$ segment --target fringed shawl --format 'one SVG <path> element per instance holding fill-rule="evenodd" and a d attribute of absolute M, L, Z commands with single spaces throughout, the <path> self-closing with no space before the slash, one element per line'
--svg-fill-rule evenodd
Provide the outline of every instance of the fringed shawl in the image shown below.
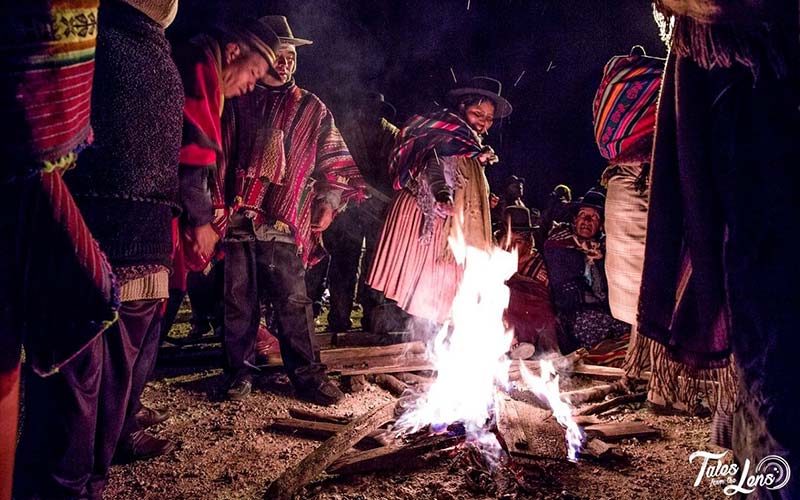
<path fill-rule="evenodd" d="M 796 45 L 798 34 L 798 3 L 794 0 L 655 0 L 656 8 L 666 16 L 675 16 L 671 52 L 678 56 L 691 58 L 703 69 L 728 68 L 737 63 L 748 68 L 756 78 L 762 65 L 769 65 L 779 78 L 784 77 L 792 64 L 791 59 L 797 60 Z"/>
<path fill-rule="evenodd" d="M 734 389 L 730 355 L 730 329 L 723 269 L 724 223 L 721 212 L 721 202 L 710 187 L 715 185 L 710 168 L 711 158 L 708 150 L 710 126 L 707 122 L 714 97 L 709 95 L 701 77 L 704 71 L 690 60 L 673 55 L 669 56 L 663 84 L 657 119 L 644 266 L 640 296 L 638 320 L 639 333 L 659 343 L 653 373 L 683 401 L 692 396 L 685 387 L 682 394 L 677 394 L 679 375 L 698 381 L 711 380 L 721 383 L 721 400 L 729 408 Z"/>

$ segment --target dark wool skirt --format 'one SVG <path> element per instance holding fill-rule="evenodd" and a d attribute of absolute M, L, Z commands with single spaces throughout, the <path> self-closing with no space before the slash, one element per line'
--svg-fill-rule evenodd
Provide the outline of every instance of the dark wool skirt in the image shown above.
<path fill-rule="evenodd" d="M 447 219 L 437 218 L 434 223 L 432 236 L 429 244 L 423 244 L 420 240 L 423 223 L 423 215 L 413 194 L 404 189 L 396 195 L 383 226 L 380 240 L 367 282 L 369 286 L 384 293 L 387 298 L 396 301 L 401 308 L 410 314 L 439 323 L 447 321 L 462 273 L 447 247 Z"/>

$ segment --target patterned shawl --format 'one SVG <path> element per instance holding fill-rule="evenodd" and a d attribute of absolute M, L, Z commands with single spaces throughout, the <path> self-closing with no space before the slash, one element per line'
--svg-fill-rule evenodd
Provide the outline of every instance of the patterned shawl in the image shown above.
<path fill-rule="evenodd" d="M 448 109 L 443 109 L 426 116 L 414 115 L 400 132 L 390 161 L 389 170 L 393 178 L 394 190 L 400 190 L 422 170 L 432 151 L 440 157 L 454 156 L 461 157 L 473 157 L 478 155 L 483 147 L 481 138 L 464 120 Z"/>

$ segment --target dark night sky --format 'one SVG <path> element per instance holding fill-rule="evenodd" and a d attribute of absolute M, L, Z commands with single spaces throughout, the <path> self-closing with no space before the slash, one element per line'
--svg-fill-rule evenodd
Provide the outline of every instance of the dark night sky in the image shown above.
<path fill-rule="evenodd" d="M 642 44 L 650 55 L 665 56 L 648 0 L 471 0 L 467 11 L 467 0 L 296 0 L 236 1 L 181 0 L 179 15 L 170 35 L 177 39 L 209 22 L 246 15 L 286 14 L 297 36 L 315 40 L 314 45 L 299 48 L 297 83 L 320 96 L 335 113 L 363 90 L 380 90 L 398 109 L 400 121 L 441 101 L 445 92 L 454 85 L 450 67 L 461 83 L 474 75 L 489 75 L 503 81 L 503 93 L 515 107 L 512 116 L 491 129 L 488 142 L 498 151 L 502 162 L 486 171 L 490 181 L 498 181 L 512 172 L 527 178 L 527 200 L 535 207 L 556 183 L 567 182 L 578 197 L 598 179 L 605 165 L 593 142 L 591 104 L 605 64 L 611 56 L 629 51 L 632 45 Z M 515 88 L 514 83 L 526 71 Z"/>

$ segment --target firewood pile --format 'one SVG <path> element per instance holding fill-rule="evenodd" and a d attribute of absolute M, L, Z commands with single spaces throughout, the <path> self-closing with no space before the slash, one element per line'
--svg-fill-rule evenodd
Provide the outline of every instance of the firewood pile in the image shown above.
<path fill-rule="evenodd" d="M 268 425 L 271 430 L 324 441 L 317 449 L 299 463 L 289 468 L 269 486 L 265 498 L 288 500 L 309 483 L 324 474 L 341 476 L 387 471 L 407 470 L 424 467 L 434 461 L 451 460 L 451 470 L 463 472 L 466 485 L 472 490 L 497 498 L 530 498 L 534 491 L 557 488 L 560 482 L 547 471 L 547 463 L 567 463 L 564 430 L 545 403 L 521 384 L 520 364 L 532 372 L 539 370 L 538 361 L 516 361 L 511 364 L 509 379 L 515 382 L 510 390 L 497 392 L 497 413 L 486 429 L 494 433 L 505 452 L 493 459 L 468 442 L 462 425 L 455 424 L 437 432 L 427 428 L 402 436 L 392 428 L 398 417 L 414 406 L 416 398 L 435 381 L 435 368 L 427 357 L 424 346 L 417 341 L 397 345 L 332 349 L 323 352 L 322 357 L 332 374 L 338 374 L 345 391 L 357 392 L 374 383 L 398 398 L 355 419 L 293 408 L 288 418 L 275 419 Z M 626 458 L 617 451 L 614 443 L 627 439 L 653 439 L 659 437 L 659 431 L 639 422 L 605 422 L 604 417 L 627 405 L 639 404 L 645 400 L 645 392 L 633 392 L 619 369 L 583 364 L 584 350 L 551 360 L 559 373 L 577 375 L 597 382 L 587 387 L 561 393 L 561 399 L 574 407 L 573 418 L 582 427 L 586 437 L 579 456 L 583 460 L 611 464 Z"/>

